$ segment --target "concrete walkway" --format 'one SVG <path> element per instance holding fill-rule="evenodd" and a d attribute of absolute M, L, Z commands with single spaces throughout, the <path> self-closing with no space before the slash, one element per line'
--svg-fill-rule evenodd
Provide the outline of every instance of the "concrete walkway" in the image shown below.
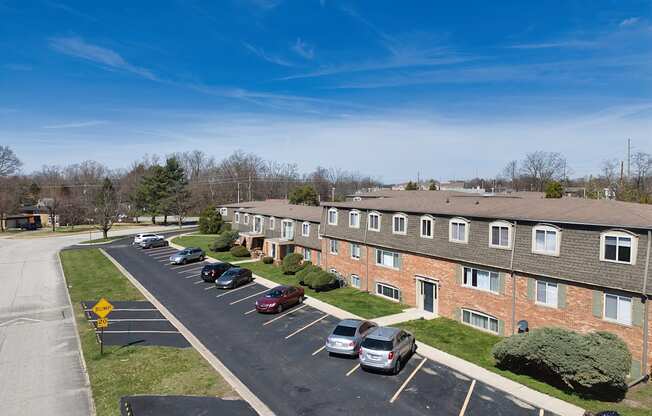
<path fill-rule="evenodd" d="M 81 353 L 75 321 L 58 255 L 59 250 L 89 238 L 87 233 L 82 234 L 54 236 L 37 238 L 0 238 L 0 333 L 0 415 L 18 415 L 87 416 L 95 413 L 85 366 Z M 147 227 L 116 231 L 113 235 L 136 233 L 140 230 L 153 231 L 173 230 L 176 228 Z"/>
<path fill-rule="evenodd" d="M 418 354 L 430 360 L 437 362 L 468 376 L 509 394 L 534 406 L 562 416 L 583 416 L 585 412 L 582 408 L 537 391 L 499 375 L 467 361 L 444 352 L 421 342 L 417 341 L 418 349 Z M 415 309 L 407 309 L 401 313 L 377 318 L 372 321 L 380 325 L 392 325 L 409 320 L 424 318 L 432 318 L 432 314 L 426 314 Z M 363 318 L 332 305 L 309 296 L 304 303 L 308 305 L 340 319 L 363 319 Z M 254 273 L 255 282 L 269 288 L 277 286 L 279 284 Z M 170 246 L 180 249 L 185 248 L 170 242 Z M 207 258 L 207 262 L 219 262 L 217 259 Z"/>

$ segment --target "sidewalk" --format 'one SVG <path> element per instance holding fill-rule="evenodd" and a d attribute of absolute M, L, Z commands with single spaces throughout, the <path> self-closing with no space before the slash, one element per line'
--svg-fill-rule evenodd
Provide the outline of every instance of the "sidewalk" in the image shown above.
<path fill-rule="evenodd" d="M 584 409 L 532 389 L 457 357 L 444 352 L 421 342 L 417 341 L 419 355 L 448 367 L 483 383 L 512 395 L 517 398 L 537 407 L 562 416 L 580 416 L 584 415 Z M 349 318 L 358 319 L 362 318 L 344 310 L 314 298 L 308 297 L 304 303 L 341 320 Z M 422 312 L 415 309 L 407 309 L 401 313 L 377 318 L 373 321 L 380 325 L 391 325 L 409 320 L 418 319 L 422 317 L 426 318 Z M 261 276 L 254 274 L 255 282 L 269 288 L 277 286 L 279 284 Z M 184 247 L 169 242 L 171 247 L 183 249 Z M 207 256 L 206 261 L 211 262 L 220 262 Z"/>

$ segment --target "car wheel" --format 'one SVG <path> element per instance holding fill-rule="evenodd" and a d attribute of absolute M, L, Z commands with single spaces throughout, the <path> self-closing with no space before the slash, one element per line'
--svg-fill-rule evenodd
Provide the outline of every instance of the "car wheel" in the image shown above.
<path fill-rule="evenodd" d="M 188 261 L 184 258 L 183 260 L 182 258 L 181 265 L 185 265 L 187 262 Z"/>
<path fill-rule="evenodd" d="M 280 303 L 277 307 L 276 311 L 277 313 L 281 313 L 283 310 L 283 305 L 281 304 Z"/>
<path fill-rule="evenodd" d="M 393 368 L 392 371 L 393 374 L 396 375 L 400 372 L 401 364 L 401 358 L 402 357 L 398 356 L 395 363 Z"/>
<path fill-rule="evenodd" d="M 416 353 L 417 347 L 415 342 L 413 341 L 411 348 L 411 354 L 414 355 Z"/>

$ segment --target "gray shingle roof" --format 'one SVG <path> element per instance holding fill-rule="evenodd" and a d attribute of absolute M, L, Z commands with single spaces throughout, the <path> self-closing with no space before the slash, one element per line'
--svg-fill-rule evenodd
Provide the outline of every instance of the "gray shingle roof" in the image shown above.
<path fill-rule="evenodd" d="M 242 209 L 242 212 L 261 215 L 272 216 L 280 218 L 287 218 L 318 223 L 321 221 L 322 207 L 316 206 L 312 206 L 272 203 L 267 205 L 262 205 L 255 207 Z"/>

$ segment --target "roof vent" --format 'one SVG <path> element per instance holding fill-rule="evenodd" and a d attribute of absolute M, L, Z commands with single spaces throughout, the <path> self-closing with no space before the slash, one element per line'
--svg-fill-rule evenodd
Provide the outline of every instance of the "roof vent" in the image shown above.
<path fill-rule="evenodd" d="M 446 198 L 446 203 L 450 203 L 450 199 L 448 198 Z"/>
<path fill-rule="evenodd" d="M 475 205 L 479 205 L 479 200 L 476 200 L 475 203 Z"/>

